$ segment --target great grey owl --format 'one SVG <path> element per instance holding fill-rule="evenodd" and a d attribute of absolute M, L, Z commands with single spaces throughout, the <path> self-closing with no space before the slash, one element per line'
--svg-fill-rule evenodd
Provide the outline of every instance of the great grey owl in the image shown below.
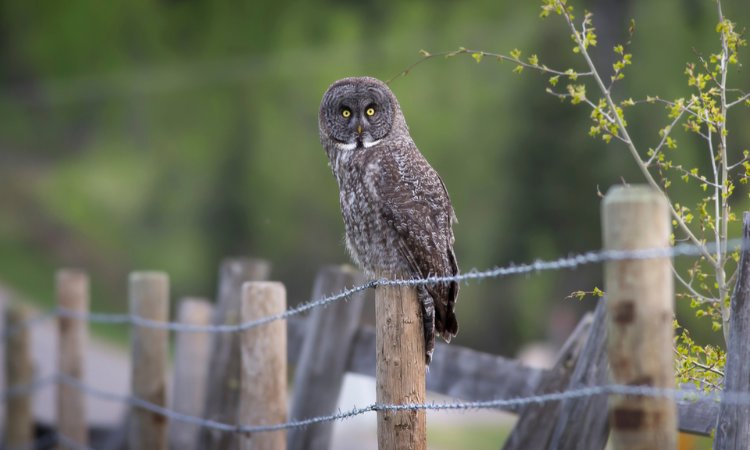
<path fill-rule="evenodd" d="M 379 278 L 424 278 L 431 275 L 455 277 L 459 272 L 453 249 L 454 237 L 451 223 L 457 220 L 443 181 L 418 150 L 410 135 L 398 101 L 389 88 L 376 78 L 344 78 L 331 85 L 324 95 L 319 111 L 319 135 L 340 190 L 340 205 L 346 232 L 346 245 L 354 261 L 371 276 Z M 418 297 L 422 304 L 426 357 L 426 365 L 430 363 L 434 349 L 435 331 L 448 342 L 457 334 L 458 326 L 454 310 L 459 287 L 457 282 L 418 286 Z"/>

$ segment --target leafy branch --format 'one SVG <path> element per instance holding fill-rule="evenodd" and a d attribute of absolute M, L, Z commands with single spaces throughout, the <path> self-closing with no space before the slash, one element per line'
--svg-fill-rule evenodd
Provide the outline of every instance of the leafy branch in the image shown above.
<path fill-rule="evenodd" d="M 556 13 L 564 18 L 572 32 L 573 52 L 583 56 L 589 71 L 584 73 L 554 70 L 540 63 L 534 54 L 527 62 L 520 60 L 521 52 L 516 49 L 508 56 L 461 48 L 457 51 L 432 54 L 422 51 L 424 57 L 398 75 L 405 75 L 415 66 L 433 57 L 469 54 L 479 63 L 486 56 L 517 63 L 514 72 L 521 73 L 524 68 L 532 68 L 553 76 L 548 80 L 554 89 L 562 75 L 574 82 L 578 77 L 592 77 L 602 97 L 597 101 L 588 98 L 586 84 L 568 84 L 564 92 L 556 92 L 550 87 L 547 92 L 563 101 L 570 100 L 572 104 L 584 104 L 591 108 L 590 118 L 594 123 L 589 132 L 592 137 L 599 135 L 608 143 L 614 138 L 625 144 L 648 184 L 669 199 L 667 191 L 671 183 L 665 176 L 666 170 L 677 170 L 684 181 L 697 180 L 704 191 L 711 189 L 713 195 L 699 200 L 695 218 L 686 207 L 670 202 L 673 225 L 684 237 L 672 241 L 690 241 L 700 249 L 701 255 L 688 272 L 690 280 L 686 280 L 673 268 L 675 276 L 688 291 L 676 295 L 690 299 L 697 316 L 711 318 L 713 330 L 723 330 L 726 340 L 728 336 L 730 291 L 737 278 L 736 270 L 727 278 L 727 262 L 738 262 L 739 252 L 727 253 L 728 223 L 736 220 L 727 202 L 735 189 L 734 180 L 746 185 L 750 179 L 750 157 L 747 150 L 740 161 L 730 166 L 728 161 L 727 109 L 743 102 L 750 107 L 750 95 L 739 89 L 727 87 L 726 81 L 729 65 L 738 64 L 738 49 L 746 44 L 743 30 L 737 33 L 735 25 L 723 16 L 720 0 L 716 0 L 719 23 L 715 29 L 720 36 L 720 52 L 704 58 L 694 47 L 694 52 L 703 70 L 696 73 L 696 64 L 688 63 L 685 71 L 689 86 L 697 91 L 687 99 L 682 98 L 671 101 L 649 96 L 644 100 L 626 100 L 616 103 L 611 93 L 614 83 L 625 76 L 624 69 L 631 64 L 632 56 L 627 51 L 635 30 L 635 24 L 631 20 L 628 42 L 613 47 L 620 59 L 613 65 L 614 73 L 606 86 L 590 57 L 588 47 L 598 44 L 592 21 L 593 14 L 586 12 L 579 26 L 574 23 L 573 7 L 568 5 L 568 0 L 543 0 L 541 18 Z M 679 379 L 683 382 L 692 381 L 710 389 L 719 388 L 725 356 L 720 349 L 695 345 L 684 328 L 680 343 L 675 337 Z M 663 103 L 672 122 L 660 131 L 660 141 L 654 149 L 649 148 L 645 161 L 629 134 L 623 108 L 643 103 Z M 712 181 L 696 169 L 688 169 L 667 159 L 665 152 L 678 148 L 672 133 L 681 121 L 685 131 L 695 133 L 706 142 L 712 170 Z M 601 295 L 599 288 L 592 291 L 576 291 L 566 298 Z M 706 246 L 706 234 L 715 240 L 716 250 L 712 255 Z M 738 93 L 738 99 L 727 103 L 727 93 Z M 701 266 L 705 261 L 714 274 L 703 273 Z M 744 173 L 729 176 L 734 169 L 744 169 Z M 659 183 L 649 169 L 658 171 Z M 697 216 L 697 225 L 689 226 Z M 708 285 L 709 278 L 714 281 L 713 286 Z"/>

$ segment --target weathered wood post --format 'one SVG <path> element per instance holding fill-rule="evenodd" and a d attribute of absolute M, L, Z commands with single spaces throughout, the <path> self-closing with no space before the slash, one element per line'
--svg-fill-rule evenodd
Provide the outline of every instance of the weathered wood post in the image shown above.
<path fill-rule="evenodd" d="M 86 347 L 88 339 L 88 321 L 58 316 L 59 346 L 58 369 L 60 373 L 82 382 L 84 376 Z M 69 439 L 83 446 L 88 446 L 88 430 L 86 420 L 85 393 L 67 384 L 59 383 L 58 387 L 57 408 L 57 425 L 59 433 Z M 89 280 L 85 271 L 65 269 L 57 272 L 56 277 L 56 294 L 58 306 L 84 315 L 89 312 Z M 60 442 L 59 449 L 68 449 L 69 447 Z"/>
<path fill-rule="evenodd" d="M 608 341 L 608 353 L 613 380 L 617 384 L 663 388 L 674 388 L 672 337 L 673 333 L 672 323 L 674 296 L 673 278 L 670 257 L 613 261 L 605 263 L 605 285 L 609 318 Z M 608 191 L 602 205 L 603 239 L 605 248 L 609 250 L 629 250 L 670 247 L 671 229 L 666 198 L 660 193 L 645 186 L 615 186 Z M 610 399 L 611 438 L 614 449 L 642 450 L 676 450 L 677 440 L 676 410 L 674 399 L 612 395 Z"/>
<path fill-rule="evenodd" d="M 743 216 L 743 225 L 741 251 L 737 280 L 730 304 L 730 321 L 725 370 L 725 376 L 723 384 L 724 391 L 735 393 L 740 392 L 747 396 L 750 391 L 750 246 L 748 241 L 750 237 L 750 212 L 745 212 Z M 750 405 L 746 402 L 737 403 L 727 402 L 721 402 L 713 446 L 714 450 L 737 450 L 750 448 Z"/>
<path fill-rule="evenodd" d="M 400 405 L 425 403 L 425 358 L 424 335 L 421 307 L 418 301 L 416 288 L 399 286 L 394 287 L 378 286 L 376 290 L 376 392 L 377 404 L 391 404 Z M 426 450 L 426 411 L 420 410 L 384 411 L 377 411 L 378 446 L 380 450 L 400 450 L 405 449 Z"/>
<path fill-rule="evenodd" d="M 24 323 L 31 319 L 32 313 L 27 306 L 16 303 L 6 304 L 5 318 L 6 322 L 6 330 L 14 332 L 6 340 L 6 385 L 9 390 L 31 384 L 33 375 L 33 365 L 31 355 L 30 331 L 27 327 L 22 328 Z M 33 440 L 32 396 L 29 392 L 22 395 L 11 395 L 6 402 L 5 446 L 11 448 L 15 446 L 26 446 Z"/>
<path fill-rule="evenodd" d="M 300 358 L 295 372 L 294 394 L 290 416 L 290 420 L 299 420 L 329 414 L 335 409 L 350 357 L 364 302 L 364 297 L 361 292 L 344 301 L 338 301 L 313 310 L 307 320 L 307 329 Z M 350 266 L 330 266 L 321 269 L 316 278 L 311 301 L 316 301 L 326 296 L 336 294 L 347 288 L 363 284 L 367 281 L 364 274 Z M 323 422 L 302 428 L 291 429 L 288 433 L 288 450 L 312 450 L 329 448 L 334 422 Z"/>
<path fill-rule="evenodd" d="M 132 365 L 131 383 L 133 396 L 159 406 L 166 407 L 166 367 L 168 355 L 168 331 L 159 329 L 135 326 L 131 326 Z M 129 284 L 129 295 L 130 313 L 140 318 L 163 322 L 167 322 L 169 313 L 169 279 L 166 274 L 159 272 L 135 272 L 130 275 Z M 168 419 L 161 415 L 135 407 L 133 407 L 130 419 L 129 446 L 130 450 L 167 450 L 167 431 Z"/>
<path fill-rule="evenodd" d="M 563 402 L 553 435 L 546 450 L 603 450 L 606 446 L 610 431 L 607 414 L 608 409 L 607 398 L 602 395 L 567 400 Z M 606 350 L 607 323 L 606 308 L 606 297 L 601 297 L 597 305 L 592 321 L 591 327 L 576 364 L 567 390 L 574 390 L 607 384 L 609 365 Z"/>
<path fill-rule="evenodd" d="M 206 380 L 209 366 L 210 353 L 210 340 L 212 336 L 206 332 L 183 331 L 176 334 L 175 351 L 173 367 L 173 408 L 176 412 L 195 417 L 201 417 L 205 403 Z M 178 320 L 180 324 L 204 326 L 211 324 L 212 306 L 207 300 L 196 298 L 186 298 L 181 301 L 178 308 Z M 197 448 L 197 440 L 200 426 L 180 421 L 172 421 L 169 426 L 168 436 L 170 448 L 184 450 L 193 450 Z"/>
<path fill-rule="evenodd" d="M 278 320 L 245 330 L 241 337 L 241 365 L 242 369 L 240 403 L 239 424 L 247 426 L 262 426 L 277 425 L 285 422 L 287 414 L 286 403 L 287 377 L 287 339 L 286 320 Z M 286 292 L 283 284 L 276 282 L 248 282 L 243 285 L 241 315 L 243 323 L 262 319 L 283 313 L 286 308 Z M 286 446 L 286 430 L 280 430 L 240 435 L 240 450 L 284 450 Z"/>
<path fill-rule="evenodd" d="M 563 405 L 559 402 L 548 402 L 539 404 L 528 404 L 521 410 L 514 428 L 503 445 L 502 450 L 547 449 Z M 541 395 L 564 391 L 567 387 L 578 361 L 582 357 L 581 353 L 592 325 L 592 314 L 586 314 L 579 322 L 558 353 L 553 367 L 546 372 L 534 394 Z"/>
<path fill-rule="evenodd" d="M 240 392 L 240 333 L 218 333 L 213 336 L 211 348 L 211 356 L 206 391 L 206 402 L 204 410 L 204 418 L 223 423 L 236 424 L 239 410 Z M 264 260 L 244 258 L 230 258 L 223 260 L 219 272 L 219 283 L 217 301 L 214 310 L 213 325 L 236 325 L 240 323 L 241 295 L 243 283 L 250 281 L 262 281 L 267 279 L 270 273 L 270 264 Z M 199 450 L 237 450 L 239 446 L 239 437 L 234 433 L 228 433 L 203 427 L 200 432 Z"/>

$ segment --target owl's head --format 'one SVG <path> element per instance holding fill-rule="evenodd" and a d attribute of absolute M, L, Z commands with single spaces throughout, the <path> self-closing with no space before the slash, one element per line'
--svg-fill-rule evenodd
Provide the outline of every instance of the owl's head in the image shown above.
<path fill-rule="evenodd" d="M 367 77 L 349 78 L 340 80 L 331 85 L 323 97 L 319 111 L 319 128 L 321 140 L 329 140 L 330 144 L 341 150 L 354 150 L 358 148 L 368 148 L 378 144 L 389 135 L 395 121 L 403 121 L 398 102 L 388 87 L 382 82 L 376 79 Z"/>

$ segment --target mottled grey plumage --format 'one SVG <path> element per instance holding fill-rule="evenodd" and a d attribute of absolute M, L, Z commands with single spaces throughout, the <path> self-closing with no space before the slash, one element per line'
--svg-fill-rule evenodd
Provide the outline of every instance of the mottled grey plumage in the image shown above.
<path fill-rule="evenodd" d="M 376 79 L 364 77 L 339 80 L 328 89 L 323 98 L 319 112 L 319 128 L 320 138 L 339 186 L 341 210 L 346 230 L 346 244 L 355 262 L 373 277 L 422 278 L 432 275 L 451 276 L 459 274 L 453 248 L 454 238 L 451 224 L 456 218 L 444 183 L 419 151 L 411 138 L 397 99 L 385 84 Z M 426 362 L 429 366 L 434 348 L 435 331 L 448 342 L 457 334 L 458 326 L 454 311 L 459 285 L 453 282 L 419 287 L 418 294 L 422 303 L 425 335 Z"/>

